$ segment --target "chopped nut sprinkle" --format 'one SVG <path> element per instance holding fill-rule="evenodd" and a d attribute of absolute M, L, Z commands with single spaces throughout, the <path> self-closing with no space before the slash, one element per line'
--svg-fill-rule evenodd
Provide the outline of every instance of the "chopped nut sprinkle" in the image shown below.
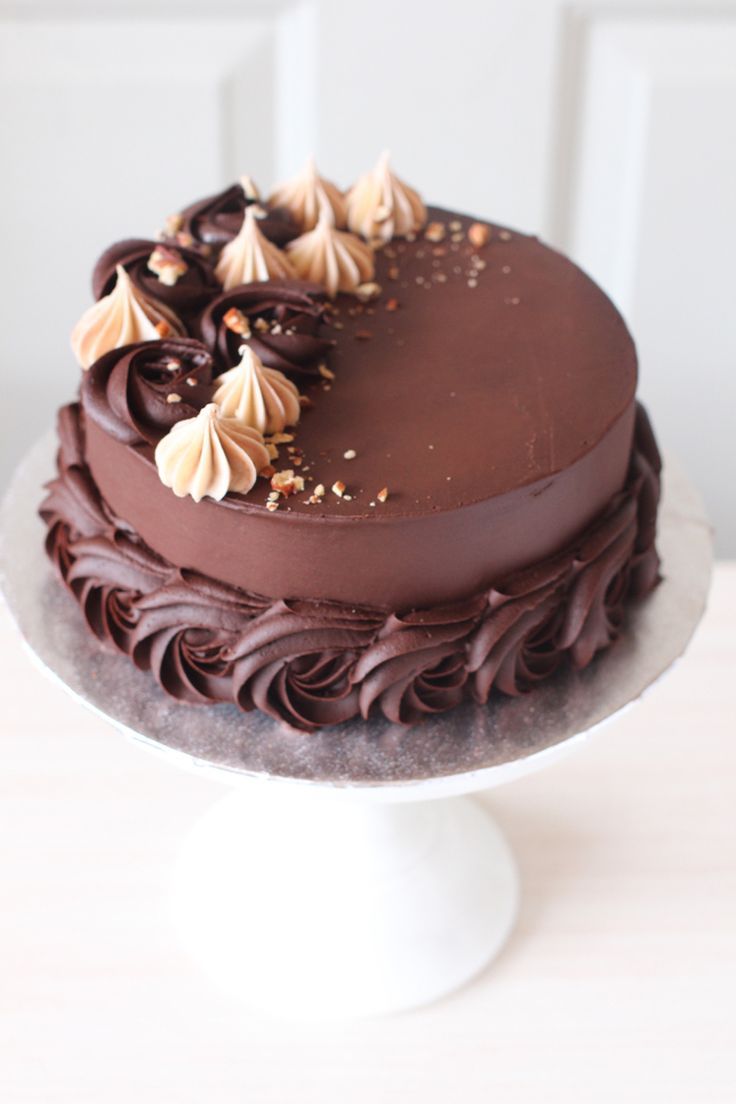
<path fill-rule="evenodd" d="M 355 458 L 357 454 L 354 449 L 347 449 L 343 454 L 343 458 L 346 460 L 351 460 Z"/>
<path fill-rule="evenodd" d="M 261 332 L 267 332 L 269 329 L 269 324 L 267 320 L 263 317 L 259 317 L 255 319 L 254 324 L 255 329 Z"/>
<path fill-rule="evenodd" d="M 168 216 L 165 220 L 165 232 L 170 235 L 174 235 L 180 230 L 183 225 L 183 217 L 181 213 L 176 213 Z"/>
<path fill-rule="evenodd" d="M 225 326 L 231 331 L 241 336 L 248 337 L 251 333 L 249 321 L 245 314 L 239 309 L 232 307 L 224 315 L 222 320 Z"/>
<path fill-rule="evenodd" d="M 296 492 L 300 492 L 304 490 L 304 480 L 302 476 L 298 475 L 291 469 L 286 469 L 274 474 L 271 479 L 271 486 L 273 491 L 286 497 Z"/>
<path fill-rule="evenodd" d="M 512 239 L 512 234 L 507 230 L 501 230 L 498 235 L 500 239 L 504 241 L 508 241 Z"/>
<path fill-rule="evenodd" d="M 395 298 L 390 298 L 385 305 L 385 309 L 389 312 L 394 312 L 398 309 L 399 305 L 399 301 Z"/>
<path fill-rule="evenodd" d="M 333 484 L 331 488 L 332 492 L 339 497 L 341 498 L 345 495 L 346 485 L 340 480 L 336 480 Z"/>
<path fill-rule="evenodd" d="M 147 268 L 157 276 L 159 281 L 167 286 L 174 286 L 182 275 L 187 272 L 188 266 L 179 253 L 162 245 L 153 250 L 147 262 Z"/>
<path fill-rule="evenodd" d="M 377 500 L 382 503 L 385 503 L 388 497 L 389 492 L 387 487 L 383 487 L 376 495 Z"/>
<path fill-rule="evenodd" d="M 427 227 L 424 235 L 427 240 L 431 242 L 438 243 L 444 239 L 445 235 L 445 226 L 440 222 L 431 222 Z"/>
<path fill-rule="evenodd" d="M 475 222 L 469 228 L 467 232 L 468 239 L 473 246 L 477 248 L 486 245 L 490 238 L 490 226 L 479 222 Z"/>
<path fill-rule="evenodd" d="M 324 379 L 331 380 L 335 380 L 335 374 L 332 370 L 328 368 L 326 364 L 320 363 L 318 367 L 319 373 Z"/>
<path fill-rule="evenodd" d="M 363 302 L 368 302 L 377 298 L 381 292 L 381 286 L 375 282 L 366 282 L 358 286 L 355 290 L 355 294 L 358 299 Z"/>
<path fill-rule="evenodd" d="M 156 324 L 155 328 L 161 338 L 167 337 L 171 331 L 171 327 L 166 321 L 162 320 Z"/>
<path fill-rule="evenodd" d="M 323 484 L 319 483 L 314 489 L 313 493 L 315 497 L 320 498 L 326 494 L 326 490 Z"/>
<path fill-rule="evenodd" d="M 181 402 L 181 396 L 177 393 L 173 392 L 166 395 L 166 402 L 170 404 L 175 404 Z"/>
<path fill-rule="evenodd" d="M 271 435 L 266 439 L 268 443 L 275 445 L 288 444 L 294 441 L 294 434 L 281 432 L 278 432 Z"/>

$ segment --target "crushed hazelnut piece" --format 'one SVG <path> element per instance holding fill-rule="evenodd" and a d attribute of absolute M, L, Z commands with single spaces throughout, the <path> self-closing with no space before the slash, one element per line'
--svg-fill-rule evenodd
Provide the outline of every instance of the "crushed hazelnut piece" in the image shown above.
<path fill-rule="evenodd" d="M 276 501 L 268 501 L 265 508 L 271 512 L 277 511 L 279 507 L 279 503 Z"/>
<path fill-rule="evenodd" d="M 273 444 L 269 442 L 266 442 L 266 447 L 270 460 L 278 460 L 279 454 L 277 447 Z"/>
<path fill-rule="evenodd" d="M 308 409 L 313 408 L 314 404 L 311 398 L 306 395 L 300 394 L 299 399 L 300 407 L 303 409 Z"/>
<path fill-rule="evenodd" d="M 169 404 L 173 404 L 181 402 L 181 396 L 177 393 L 173 392 L 166 395 L 166 402 Z"/>
<path fill-rule="evenodd" d="M 296 475 L 292 469 L 286 469 L 274 474 L 271 479 L 272 491 L 287 497 L 293 493 L 303 491 L 304 489 L 304 480 L 302 476 Z"/>
<path fill-rule="evenodd" d="M 262 469 L 259 474 L 262 477 L 270 480 L 273 475 L 275 474 L 276 470 L 272 465 L 268 465 Z"/>
<path fill-rule="evenodd" d="M 395 312 L 399 306 L 399 301 L 395 298 L 390 298 L 386 303 L 386 310 L 390 312 Z"/>
<path fill-rule="evenodd" d="M 273 444 L 273 445 L 288 444 L 294 441 L 294 434 L 288 433 L 278 432 L 271 435 L 267 438 L 267 443 Z"/>
<path fill-rule="evenodd" d="M 248 319 L 244 313 L 235 307 L 231 307 L 223 316 L 222 320 L 225 326 L 231 331 L 239 335 L 246 337 L 250 336 L 250 325 Z"/>
<path fill-rule="evenodd" d="M 177 213 L 170 215 L 165 219 L 164 230 L 169 235 L 174 235 L 180 230 L 183 224 L 183 217 L 181 213 Z"/>
<path fill-rule="evenodd" d="M 331 380 L 335 380 L 335 373 L 323 363 L 320 363 L 318 367 L 319 373 L 324 379 Z"/>
<path fill-rule="evenodd" d="M 174 286 L 182 275 L 187 272 L 188 266 L 179 253 L 162 245 L 153 250 L 147 262 L 147 268 L 157 276 L 160 282 L 167 286 Z"/>
<path fill-rule="evenodd" d="M 474 222 L 469 228 L 467 232 L 468 239 L 473 246 L 477 248 L 484 246 L 490 240 L 490 226 L 478 222 Z"/>
<path fill-rule="evenodd" d="M 435 243 L 441 242 L 445 236 L 445 226 L 440 222 L 431 222 L 426 228 L 424 236 L 428 241 Z"/>
<path fill-rule="evenodd" d="M 326 492 L 325 486 L 320 483 L 314 489 L 313 493 L 318 499 L 324 496 Z"/>
<path fill-rule="evenodd" d="M 366 282 L 358 286 L 355 290 L 356 297 L 362 302 L 368 302 L 377 298 L 381 292 L 381 286 L 376 282 Z"/>
<path fill-rule="evenodd" d="M 337 496 L 342 498 L 345 493 L 346 485 L 340 480 L 336 480 L 333 484 L 331 488 L 332 492 Z"/>
<path fill-rule="evenodd" d="M 385 503 L 388 497 L 389 492 L 387 487 L 383 487 L 376 495 L 377 500 L 382 503 Z"/>
<path fill-rule="evenodd" d="M 165 338 L 169 335 L 171 331 L 171 326 L 164 320 L 162 320 L 156 324 L 155 329 L 159 334 L 161 338 Z"/>
<path fill-rule="evenodd" d="M 355 458 L 357 454 L 354 449 L 347 449 L 343 454 L 343 458 L 346 460 L 351 460 Z"/>
<path fill-rule="evenodd" d="M 346 493 L 342 496 L 345 501 L 352 501 L 352 496 Z"/>
<path fill-rule="evenodd" d="M 192 387 L 196 386 L 198 382 L 195 378 L 191 377 L 187 377 L 185 381 L 186 385 Z"/>

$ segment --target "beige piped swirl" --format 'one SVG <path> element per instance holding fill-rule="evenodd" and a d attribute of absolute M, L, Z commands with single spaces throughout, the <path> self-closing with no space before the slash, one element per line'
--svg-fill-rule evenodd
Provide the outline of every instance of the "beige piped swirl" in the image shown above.
<path fill-rule="evenodd" d="M 269 464 L 269 457 L 261 433 L 237 419 L 223 416 L 214 402 L 203 408 L 196 417 L 178 422 L 158 444 L 155 451 L 155 460 L 160 480 L 179 497 L 191 496 L 196 503 L 206 496 L 220 501 L 229 490 L 245 494 L 253 487 L 259 472 Z"/>
<path fill-rule="evenodd" d="M 134 342 L 154 340 L 169 336 L 182 336 L 186 332 L 183 325 L 176 315 L 164 305 L 147 296 L 135 287 L 124 268 L 119 264 L 116 269 L 116 282 L 111 292 L 92 305 L 82 316 L 71 333 L 71 347 L 82 368 L 87 369 L 106 352 Z"/>
<path fill-rule="evenodd" d="M 283 252 L 266 238 L 259 228 L 254 204 L 246 208 L 242 226 L 237 236 L 224 247 L 215 269 L 216 276 L 225 290 L 247 283 L 264 281 L 275 278 L 294 278 L 295 273 L 289 261 Z"/>
<path fill-rule="evenodd" d="M 347 194 L 347 221 L 350 229 L 375 245 L 388 243 L 393 237 L 403 237 L 416 233 L 426 222 L 427 214 L 426 209 L 418 193 L 397 177 L 389 168 L 389 152 L 384 150 L 373 169 L 359 178 Z"/>
<path fill-rule="evenodd" d="M 282 372 L 265 366 L 249 346 L 245 345 L 241 348 L 241 362 L 217 378 L 214 382 L 219 385 L 213 397 L 222 415 L 232 418 L 263 433 L 278 433 L 298 422 L 301 411 L 298 389 Z"/>
<path fill-rule="evenodd" d="M 372 249 L 356 235 L 336 229 L 327 213 L 323 212 L 314 228 L 288 244 L 286 248 L 291 262 L 299 277 L 305 280 L 316 282 L 324 286 L 329 296 L 334 298 L 338 291 L 353 292 L 362 284 L 373 279 L 375 269 Z"/>
<path fill-rule="evenodd" d="M 345 197 L 335 184 L 321 177 L 317 170 L 314 159 L 310 157 L 301 172 L 293 180 L 277 185 L 269 199 L 269 205 L 288 209 L 303 232 L 315 228 L 322 212 L 327 212 L 336 227 L 345 227 L 347 218 L 347 207 Z"/>

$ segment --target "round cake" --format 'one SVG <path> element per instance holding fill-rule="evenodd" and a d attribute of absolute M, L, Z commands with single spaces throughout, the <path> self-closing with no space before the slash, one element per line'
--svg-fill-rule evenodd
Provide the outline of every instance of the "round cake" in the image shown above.
<path fill-rule="evenodd" d="M 633 341 L 614 305 L 578 267 L 534 237 L 425 204 L 383 159 L 345 194 L 318 175 L 313 163 L 264 201 L 250 178 L 169 218 L 158 240 L 128 239 L 108 248 L 93 270 L 94 303 L 74 329 L 72 344 L 83 370 L 79 401 L 60 411 L 58 471 L 42 507 L 49 553 L 99 641 L 125 653 L 185 705 L 228 701 L 306 730 L 378 712 L 404 725 L 471 699 L 484 706 L 492 692 L 526 693 L 565 662 L 583 668 L 624 629 L 626 603 L 645 595 L 659 579 L 654 540 L 661 465 L 646 414 L 636 402 L 637 362 Z"/>

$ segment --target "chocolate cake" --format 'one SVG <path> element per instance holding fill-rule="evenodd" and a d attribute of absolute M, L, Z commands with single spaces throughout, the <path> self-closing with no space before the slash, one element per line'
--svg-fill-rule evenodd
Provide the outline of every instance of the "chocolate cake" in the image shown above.
<path fill-rule="evenodd" d="M 483 705 L 493 693 L 526 693 L 566 662 L 582 669 L 625 630 L 626 603 L 645 596 L 659 580 L 655 538 L 660 461 L 646 414 L 636 401 L 637 363 L 633 341 L 614 305 L 578 267 L 534 237 L 423 203 L 391 170 L 385 157 L 345 195 L 312 166 L 263 201 L 249 178 L 167 220 L 159 240 L 127 239 L 108 248 L 94 269 L 94 303 L 76 327 L 72 343 L 83 370 L 79 400 L 60 411 L 58 470 L 42 506 L 49 555 L 101 644 L 122 651 L 185 705 L 220 702 L 263 711 L 303 731 L 377 713 L 404 725 L 471 699 Z"/>

